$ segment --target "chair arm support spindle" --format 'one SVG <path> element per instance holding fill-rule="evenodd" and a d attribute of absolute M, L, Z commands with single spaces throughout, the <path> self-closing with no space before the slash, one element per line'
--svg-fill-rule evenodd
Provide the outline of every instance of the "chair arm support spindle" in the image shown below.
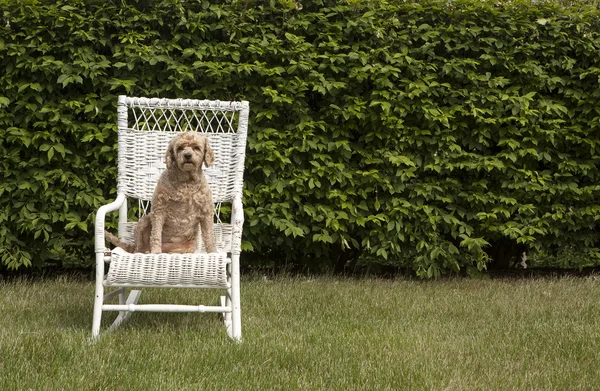
<path fill-rule="evenodd" d="M 243 229 L 244 218 L 242 198 L 240 194 L 233 199 L 232 206 L 232 214 L 231 218 L 232 230 L 232 244 L 231 246 L 233 254 L 241 254 L 241 241 Z"/>
<path fill-rule="evenodd" d="M 95 253 L 103 253 L 105 250 L 105 218 L 107 213 L 112 212 L 118 210 L 122 206 L 126 199 L 125 194 L 119 193 L 115 201 L 109 204 L 100 207 L 97 212 L 95 222 Z"/>

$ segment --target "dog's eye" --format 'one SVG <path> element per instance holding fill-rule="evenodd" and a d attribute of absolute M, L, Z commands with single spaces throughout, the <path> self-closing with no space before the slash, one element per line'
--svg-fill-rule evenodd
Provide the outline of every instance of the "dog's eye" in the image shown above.
<path fill-rule="evenodd" d="M 183 146 L 179 146 L 178 148 L 177 146 L 177 151 L 179 152 L 183 150 L 185 148 Z"/>
<path fill-rule="evenodd" d="M 199 151 L 200 149 L 200 147 L 196 146 L 195 146 L 192 148 L 196 151 Z"/>

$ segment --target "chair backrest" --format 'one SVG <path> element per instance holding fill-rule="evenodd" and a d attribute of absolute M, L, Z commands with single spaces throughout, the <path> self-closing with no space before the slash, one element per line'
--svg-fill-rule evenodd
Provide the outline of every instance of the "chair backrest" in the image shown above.
<path fill-rule="evenodd" d="M 181 99 L 138 98 L 119 96 L 118 107 L 118 192 L 143 201 L 151 201 L 158 177 L 166 167 L 165 158 L 168 143 L 178 133 L 192 131 L 203 133 L 208 139 L 215 156 L 215 164 L 209 169 L 205 169 L 205 174 L 210 185 L 214 203 L 230 202 L 236 195 L 242 195 L 244 163 L 249 111 L 249 105 L 247 101 L 233 102 Z"/>

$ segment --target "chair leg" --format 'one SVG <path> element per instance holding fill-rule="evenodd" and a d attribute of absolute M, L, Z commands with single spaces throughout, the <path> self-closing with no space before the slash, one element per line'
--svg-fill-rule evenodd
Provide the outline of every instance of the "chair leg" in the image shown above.
<path fill-rule="evenodd" d="M 96 297 L 95 297 L 93 317 L 92 334 L 92 338 L 95 339 L 99 338 L 101 320 L 102 314 L 103 296 L 103 292 L 96 292 Z"/>
<path fill-rule="evenodd" d="M 238 304 L 238 306 L 233 305 L 232 307 L 231 320 L 231 332 L 230 336 L 233 340 L 237 341 L 241 341 L 241 311 Z"/>
<path fill-rule="evenodd" d="M 109 330 L 113 330 L 125 322 L 133 315 L 133 311 L 120 311 L 118 316 L 109 328 Z M 126 301 L 121 302 L 121 296 L 125 297 L 124 294 L 120 294 L 119 297 L 120 304 L 137 304 L 139 300 L 140 294 L 141 296 L 141 291 L 137 290 L 132 290 L 129 295 Z"/>
<path fill-rule="evenodd" d="M 230 290 L 228 290 L 227 295 L 223 296 L 220 297 L 221 301 L 221 303 L 220 301 L 222 307 L 230 307 L 231 305 L 230 294 Z M 229 312 L 223 312 L 222 315 L 223 321 L 228 328 L 231 324 L 231 313 Z"/>
<path fill-rule="evenodd" d="M 100 328 L 102 313 L 102 308 L 104 297 L 104 288 L 103 284 L 104 272 L 104 267 L 103 253 L 96 253 L 96 278 L 95 295 L 93 315 L 92 334 L 92 339 L 96 339 L 99 338 Z"/>
<path fill-rule="evenodd" d="M 239 262 L 240 254 L 232 254 L 231 273 L 231 306 L 232 310 L 231 315 L 231 332 L 230 337 L 236 341 L 241 341 L 242 336 L 241 331 L 241 323 L 240 288 L 240 281 Z"/>
<path fill-rule="evenodd" d="M 118 295 L 119 297 L 119 304 L 121 305 L 126 304 L 127 300 L 126 291 L 124 290 Z M 120 311 L 119 314 L 119 316 L 125 316 L 126 311 Z"/>

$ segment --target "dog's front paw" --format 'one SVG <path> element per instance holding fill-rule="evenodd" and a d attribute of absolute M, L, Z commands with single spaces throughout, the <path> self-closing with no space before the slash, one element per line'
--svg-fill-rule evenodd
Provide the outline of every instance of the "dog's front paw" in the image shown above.
<path fill-rule="evenodd" d="M 154 245 L 153 247 L 152 247 L 150 252 L 153 254 L 157 254 L 161 253 L 161 249 L 160 246 L 155 247 Z"/>

